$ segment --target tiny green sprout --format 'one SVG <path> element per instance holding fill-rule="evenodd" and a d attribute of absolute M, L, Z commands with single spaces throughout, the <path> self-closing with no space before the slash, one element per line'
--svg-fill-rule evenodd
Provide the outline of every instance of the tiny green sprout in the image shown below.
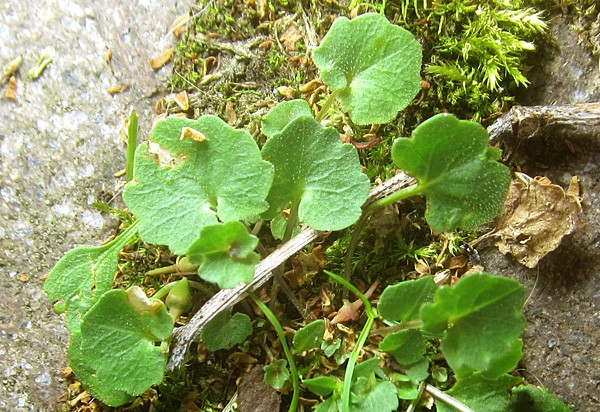
<path fill-rule="evenodd" d="M 189 261 L 193 264 L 199 264 L 198 272 L 201 277 L 208 281 L 217 283 L 221 288 L 231 288 L 242 282 L 248 283 L 253 279 L 254 269 L 260 258 L 258 254 L 252 251 L 258 246 L 258 238 L 250 234 L 242 223 L 235 221 L 226 223 L 206 226 L 202 229 L 198 238 L 189 248 L 187 252 Z"/>
<path fill-rule="evenodd" d="M 56 50 L 50 46 L 42 50 L 38 59 L 34 67 L 31 68 L 28 73 L 32 80 L 38 79 L 42 74 L 45 69 L 53 60 L 56 54 Z"/>
<path fill-rule="evenodd" d="M 181 278 L 171 289 L 166 298 L 165 304 L 170 314 L 174 321 L 178 319 L 180 315 L 189 311 L 192 307 L 192 298 L 189 283 L 186 277 Z"/>

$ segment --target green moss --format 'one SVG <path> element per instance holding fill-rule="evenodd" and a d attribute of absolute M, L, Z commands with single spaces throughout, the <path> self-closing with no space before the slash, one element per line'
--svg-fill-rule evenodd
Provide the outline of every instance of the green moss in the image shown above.
<path fill-rule="evenodd" d="M 542 38 L 547 28 L 541 13 L 532 7 L 532 1 L 479 0 L 425 1 L 403 0 L 399 2 L 361 2 L 379 10 L 385 8 L 386 16 L 413 33 L 421 42 L 424 48 L 424 76 L 432 86 L 427 97 L 420 105 L 423 110 L 431 112 L 450 111 L 461 117 L 480 121 L 500 112 L 507 103 L 511 103 L 518 88 L 529 84 L 526 77 L 527 61 L 535 48 L 534 43 Z M 360 3 L 355 1 L 352 6 Z"/>

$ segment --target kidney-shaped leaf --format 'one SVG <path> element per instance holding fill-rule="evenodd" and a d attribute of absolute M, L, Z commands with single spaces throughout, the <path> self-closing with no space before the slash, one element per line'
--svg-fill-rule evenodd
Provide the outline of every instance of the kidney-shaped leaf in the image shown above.
<path fill-rule="evenodd" d="M 427 196 L 427 205 L 426 220 L 434 231 L 451 231 L 457 228 L 471 230 L 489 221 L 500 213 L 510 185 L 510 173 L 508 168 L 497 161 L 500 157 L 500 150 L 488 146 L 488 132 L 476 122 L 462 121 L 451 115 L 439 114 L 422 123 L 414 130 L 412 139 L 404 138 L 397 139 L 393 144 L 392 153 L 394 162 L 407 173 L 417 178 L 419 192 Z"/>
<path fill-rule="evenodd" d="M 140 288 L 134 286 L 126 291 L 118 289 L 107 292 L 84 316 L 81 326 L 81 351 L 88 361 L 90 367 L 96 371 L 96 378 L 105 388 L 108 384 L 112 389 L 134 395 L 138 395 L 146 391 L 149 387 L 162 381 L 168 356 L 156 343 L 163 341 L 171 336 L 173 329 L 173 320 L 160 300 L 149 300 Z"/>
<path fill-rule="evenodd" d="M 358 156 L 352 144 L 342 144 L 336 129 L 323 127 L 313 117 L 300 117 L 295 119 L 280 132 L 268 139 L 262 149 L 263 157 L 275 166 L 275 176 L 273 185 L 267 199 L 270 208 L 264 215 L 268 220 L 284 209 L 299 202 L 298 214 L 301 221 L 318 230 L 338 230 L 348 227 L 357 221 L 361 214 L 361 207 L 367 199 L 370 184 L 367 176 L 361 172 Z"/>
<path fill-rule="evenodd" d="M 277 133 L 282 131 L 290 122 L 296 118 L 304 116 L 312 116 L 312 112 L 307 101 L 302 99 L 294 99 L 296 100 L 285 101 L 280 103 L 269 111 L 265 116 L 262 123 L 262 132 L 268 137 L 270 137 Z"/>
<path fill-rule="evenodd" d="M 488 379 L 495 379 L 513 369 L 521 357 L 522 342 L 520 337 L 525 327 L 525 319 L 521 312 L 524 300 L 523 286 L 517 280 L 483 273 L 465 276 L 453 286 L 439 288 L 435 293 L 434 302 L 423 305 L 421 309 L 421 317 L 425 331 L 442 337 L 441 348 L 448 363 L 459 377 L 467 376 L 475 372 L 479 372 Z"/>
<path fill-rule="evenodd" d="M 66 326 L 72 334 L 79 331 L 82 316 L 96 303 L 102 294 L 111 289 L 117 267 L 120 250 L 127 244 L 136 233 L 136 225 L 134 224 L 112 241 L 100 247 L 82 247 L 71 250 L 57 262 L 44 283 L 43 289 L 51 300 L 61 300 L 60 305 L 66 313 Z"/>
<path fill-rule="evenodd" d="M 199 238 L 188 248 L 187 255 L 191 263 L 200 265 L 198 272 L 201 277 L 208 281 L 217 283 L 222 288 L 231 288 L 242 282 L 249 283 L 253 279 L 255 267 L 260 260 L 259 255 L 253 251 L 258 244 L 258 238 L 248 233 L 246 227 L 238 221 L 234 221 L 226 223 L 206 226 L 201 230 Z"/>
<path fill-rule="evenodd" d="M 174 253 L 183 254 L 200 233 L 200 229 L 205 225 L 217 223 L 217 217 L 222 221 L 233 221 L 257 215 L 268 208 L 265 199 L 273 179 L 272 166 L 261 159 L 258 147 L 248 132 L 234 129 L 215 116 L 204 116 L 197 120 L 170 117 L 158 123 L 151 134 L 149 143 L 144 143 L 137 148 L 135 157 L 134 178 L 126 187 L 122 197 L 128 206 L 141 222 L 140 234 L 145 241 L 169 246 Z"/>
<path fill-rule="evenodd" d="M 379 345 L 379 349 L 385 352 L 391 353 L 400 365 L 410 365 L 420 361 L 425 353 L 426 349 L 423 337 L 419 331 L 407 329 L 408 330 L 403 330 L 387 335 Z"/>
<path fill-rule="evenodd" d="M 372 13 L 360 16 L 352 20 L 342 17 L 336 20 L 318 48 L 314 49 L 313 58 L 315 64 L 321 71 L 321 76 L 323 80 L 337 96 L 343 108 L 356 124 L 386 123 L 394 119 L 398 112 L 407 106 L 419 91 L 421 78 L 420 73 L 422 54 L 420 45 L 410 32 L 389 22 L 384 16 Z"/>
<path fill-rule="evenodd" d="M 473 411 L 478 412 L 503 412 L 512 411 L 509 405 L 511 388 L 521 382 L 522 378 L 509 375 L 502 375 L 496 380 L 487 380 L 476 374 L 464 379 L 460 379 L 447 393 L 454 398 L 462 402 Z M 436 407 L 438 412 L 453 412 L 457 409 L 447 405 L 441 401 L 436 401 Z M 526 407 L 515 411 L 526 411 L 533 412 L 531 408 Z"/>

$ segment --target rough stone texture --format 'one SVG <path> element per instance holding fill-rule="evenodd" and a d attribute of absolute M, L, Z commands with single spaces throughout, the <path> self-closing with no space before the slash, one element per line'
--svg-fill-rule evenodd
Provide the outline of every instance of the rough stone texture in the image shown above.
<path fill-rule="evenodd" d="M 152 120 L 153 95 L 163 87 L 169 68 L 153 73 L 148 64 L 150 57 L 174 44 L 168 29 L 177 16 L 189 10 L 189 4 L 170 0 L 147 0 L 132 2 L 117 2 L 109 0 L 47 0 L 39 2 L 0 1 L 0 66 L 4 66 L 19 54 L 24 58 L 18 77 L 17 101 L 0 101 L 0 387 L 0 411 L 55 410 L 55 400 L 65 389 L 58 370 L 65 366 L 68 335 L 61 318 L 55 315 L 41 288 L 41 278 L 66 251 L 77 245 L 97 244 L 113 230 L 116 221 L 102 217 L 90 204 L 93 200 L 110 198 L 119 180 L 112 175 L 124 167 L 125 149 L 120 137 L 123 121 L 132 105 L 140 116 L 141 138 L 146 135 Z M 56 57 L 37 81 L 28 80 L 27 72 L 35 63 L 41 50 L 52 45 L 56 50 Z M 114 85 L 128 86 L 124 93 L 111 96 L 105 90 Z M 112 50 L 113 57 L 110 67 L 104 60 L 108 49 Z M 31 280 L 20 279 L 21 274 L 27 274 Z"/>
<path fill-rule="evenodd" d="M 527 269 L 516 262 L 513 258 L 501 255 L 495 248 L 481 249 L 481 255 L 487 271 L 517 278 L 525 285 L 527 300 L 525 312 L 528 322 L 528 328 L 524 338 L 525 354 L 520 366 L 529 380 L 545 386 L 576 411 L 600 411 L 600 373 L 597 368 L 600 357 L 600 152 L 600 136 L 588 136 L 572 142 L 576 149 L 573 154 L 564 141 L 564 136 L 548 135 L 520 144 L 514 157 L 523 171 L 531 176 L 546 176 L 566 189 L 573 174 L 579 176 L 583 192 L 583 217 L 586 224 L 584 228 L 565 240 L 561 246 L 542 260 L 536 269 Z M 600 77 L 598 61 L 578 42 L 578 34 L 568 28 L 568 22 L 559 16 L 551 20 L 552 33 L 556 40 L 556 46 L 545 49 L 539 61 L 543 62 L 532 77 L 532 87 L 525 91 L 519 102 L 531 105 L 543 105 L 600 102 Z"/>

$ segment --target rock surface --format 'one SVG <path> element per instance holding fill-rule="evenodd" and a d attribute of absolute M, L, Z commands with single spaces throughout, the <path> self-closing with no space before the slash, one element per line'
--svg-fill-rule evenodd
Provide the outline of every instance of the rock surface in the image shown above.
<path fill-rule="evenodd" d="M 544 386 L 574 410 L 590 412 L 600 410 L 600 373 L 597 366 L 600 355 L 600 149 L 599 136 L 590 135 L 570 142 L 572 147 L 565 143 L 565 136 L 546 135 L 520 145 L 515 156 L 521 159 L 518 163 L 522 171 L 531 176 L 547 176 L 555 183 L 566 189 L 572 176 L 579 176 L 582 192 L 582 200 L 584 227 L 573 235 L 564 239 L 561 245 L 542 260 L 536 269 L 527 269 L 509 256 L 503 256 L 494 248 L 481 249 L 481 254 L 486 271 L 518 278 L 525 286 L 527 299 L 525 309 L 528 325 L 524 338 L 524 357 L 519 367 L 529 381 Z M 569 28 L 569 22 L 559 16 L 551 20 L 550 25 L 555 44 L 542 50 L 539 66 L 531 77 L 532 85 L 519 100 L 525 105 L 546 105 L 600 102 L 600 77 L 598 60 L 579 43 L 577 33 Z"/>
<path fill-rule="evenodd" d="M 161 51 L 174 46 L 174 39 L 168 30 L 175 18 L 189 10 L 189 3 L 160 0 L 147 0 L 136 2 L 47 0 L 39 2 L 0 1 L 0 64 L 2 68 L 20 54 L 24 58 L 17 77 L 16 101 L 0 99 L 0 372 L 0 410 L 9 411 L 55 410 L 56 400 L 65 390 L 59 370 L 65 366 L 68 335 L 61 318 L 55 315 L 41 287 L 41 278 L 67 250 L 79 245 L 96 245 L 111 233 L 116 222 L 100 215 L 90 203 L 99 199 L 111 199 L 119 180 L 112 175 L 125 166 L 125 146 L 120 137 L 124 119 L 133 106 L 140 117 L 140 138 L 146 137 L 153 117 L 153 95 L 163 90 L 169 68 L 154 73 L 147 61 Z M 35 64 L 42 50 L 49 46 L 57 50 L 54 59 L 36 81 L 29 79 L 27 73 Z M 124 92 L 111 96 L 106 89 L 119 85 L 126 88 Z M 109 49 L 113 52 L 110 64 L 104 60 Z"/>

